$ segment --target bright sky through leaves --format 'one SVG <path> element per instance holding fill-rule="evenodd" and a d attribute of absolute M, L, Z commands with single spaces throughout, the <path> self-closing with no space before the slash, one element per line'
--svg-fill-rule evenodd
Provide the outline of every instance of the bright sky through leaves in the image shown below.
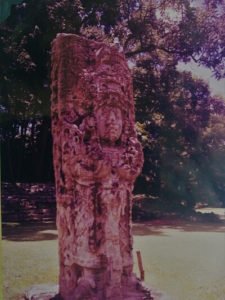
<path fill-rule="evenodd" d="M 213 95 L 217 95 L 225 99 L 225 79 L 217 80 L 213 75 L 210 69 L 202 66 L 198 66 L 198 64 L 192 61 L 192 62 L 186 64 L 184 63 L 179 63 L 178 68 L 178 70 L 182 70 L 189 71 L 194 75 L 192 76 L 202 79 L 209 84 L 210 89 Z"/>

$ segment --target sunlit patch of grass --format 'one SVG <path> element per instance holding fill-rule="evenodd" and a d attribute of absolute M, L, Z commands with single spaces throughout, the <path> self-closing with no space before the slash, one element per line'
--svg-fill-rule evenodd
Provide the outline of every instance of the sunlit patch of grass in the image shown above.
<path fill-rule="evenodd" d="M 225 300 L 225 232 L 215 227 L 215 232 L 212 230 L 203 232 L 196 227 L 194 232 L 189 230 L 185 231 L 185 225 L 183 228 L 173 229 L 166 227 L 161 227 L 161 234 L 145 235 L 141 235 L 135 236 L 135 248 L 140 249 L 142 254 L 143 263 L 146 276 L 146 283 L 151 287 L 155 289 L 160 290 L 170 296 L 174 300 Z M 153 225 L 152 232 L 155 229 Z"/>

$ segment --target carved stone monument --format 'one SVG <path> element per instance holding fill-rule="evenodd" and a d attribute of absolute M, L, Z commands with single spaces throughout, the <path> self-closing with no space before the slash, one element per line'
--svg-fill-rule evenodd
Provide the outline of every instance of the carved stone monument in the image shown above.
<path fill-rule="evenodd" d="M 66 300 L 84 299 L 97 300 L 151 299 L 150 294 L 143 289 L 133 273 L 131 220 L 132 192 L 134 182 L 141 170 L 143 162 L 142 150 L 136 136 L 134 118 L 134 106 L 131 77 L 125 58 L 117 49 L 106 44 L 88 40 L 72 34 L 59 34 L 53 43 L 52 52 L 52 128 L 54 147 L 54 164 L 56 184 L 57 210 L 57 223 L 59 238 L 59 257 L 60 261 L 59 290 L 61 299 Z"/>

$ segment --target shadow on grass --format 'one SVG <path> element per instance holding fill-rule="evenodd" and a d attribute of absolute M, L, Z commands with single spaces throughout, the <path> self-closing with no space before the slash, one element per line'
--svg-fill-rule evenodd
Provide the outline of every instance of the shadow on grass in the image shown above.
<path fill-rule="evenodd" d="M 176 230 L 186 232 L 200 232 L 225 233 L 225 221 L 221 221 L 217 223 L 209 223 L 189 222 L 181 220 L 167 220 L 159 219 L 161 220 L 156 220 L 148 222 L 134 223 L 133 226 L 133 234 L 139 236 L 151 235 L 156 236 L 167 236 L 169 235 L 165 233 L 168 229 L 172 230 Z"/>
<path fill-rule="evenodd" d="M 57 238 L 57 234 L 56 227 L 54 223 L 40 224 L 36 224 L 32 223 L 30 224 L 8 223 L 3 223 L 2 226 L 2 238 L 3 240 L 14 241 L 37 241 L 56 240 Z"/>
<path fill-rule="evenodd" d="M 160 219 L 147 222 L 137 222 L 133 224 L 133 234 L 139 236 L 150 236 L 148 235 L 163 237 L 169 236 L 166 230 L 176 230 L 186 232 L 212 232 L 225 233 L 225 220 L 217 223 L 209 223 L 189 222 L 181 220 L 176 220 Z M 40 224 L 36 224 L 32 223 L 30 224 L 8 223 L 2 223 L 2 239 L 10 241 L 41 241 L 54 240 L 58 239 L 56 227 L 54 223 Z"/>
<path fill-rule="evenodd" d="M 133 228 L 133 234 L 139 236 L 151 235 L 158 236 L 169 236 L 163 232 L 163 228 L 159 226 L 152 226 L 149 222 L 145 222 L 143 223 L 133 223 L 132 230 Z"/>

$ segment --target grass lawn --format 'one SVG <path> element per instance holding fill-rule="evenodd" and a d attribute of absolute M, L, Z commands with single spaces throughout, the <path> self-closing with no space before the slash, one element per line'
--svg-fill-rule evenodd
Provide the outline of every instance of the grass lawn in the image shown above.
<path fill-rule="evenodd" d="M 167 222 L 156 221 L 143 224 L 139 223 L 133 224 L 134 240 L 134 250 L 139 250 L 141 251 L 145 274 L 145 281 L 148 286 L 164 293 L 168 296 L 166 299 L 177 300 L 225 300 L 225 224 L 193 224 L 181 222 L 169 221 Z M 3 268 L 4 300 L 19 300 L 21 295 L 26 289 L 35 284 L 50 283 L 57 283 L 58 266 L 57 247 L 57 233 L 53 225 L 37 226 L 23 226 L 16 224 L 8 224 L 4 226 L 2 247 L 3 251 Z M 138 275 L 138 271 L 135 256 L 135 270 Z"/>
<path fill-rule="evenodd" d="M 37 226 L 32 225 L 20 226 L 17 224 L 11 224 L 6 226 L 3 225 L 3 240 L 2 244 L 3 254 L 3 299 L 6 300 L 21 299 L 20 295 L 28 288 L 35 284 L 53 283 L 57 283 L 58 269 L 57 242 L 57 233 L 53 225 Z"/>
<path fill-rule="evenodd" d="M 225 300 L 225 226 L 207 225 L 195 224 L 197 225 L 183 224 L 178 225 L 172 224 L 163 226 L 151 224 L 142 226 L 143 225 L 134 224 L 135 244 L 135 248 L 141 250 L 145 273 L 145 282 L 152 288 L 163 292 L 169 297 L 165 299 L 178 300 Z"/>

